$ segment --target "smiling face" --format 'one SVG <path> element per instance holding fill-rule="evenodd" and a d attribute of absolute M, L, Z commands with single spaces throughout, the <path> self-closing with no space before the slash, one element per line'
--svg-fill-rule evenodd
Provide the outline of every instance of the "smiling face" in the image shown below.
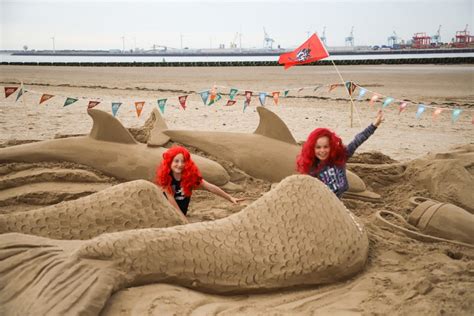
<path fill-rule="evenodd" d="M 322 161 L 326 160 L 329 156 L 330 150 L 329 138 L 326 136 L 324 136 L 317 139 L 314 149 L 315 156 L 321 161 Z"/>
<path fill-rule="evenodd" d="M 173 159 L 171 163 L 171 170 L 176 179 L 176 176 L 180 176 L 184 168 L 185 162 L 183 154 L 179 153 L 181 154 L 177 154 Z"/>

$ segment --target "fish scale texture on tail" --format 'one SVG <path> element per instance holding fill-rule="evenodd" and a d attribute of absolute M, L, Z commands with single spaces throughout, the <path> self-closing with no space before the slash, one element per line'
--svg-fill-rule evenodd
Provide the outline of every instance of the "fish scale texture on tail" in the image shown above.
<path fill-rule="evenodd" d="M 368 252 L 368 239 L 364 229 L 338 199 L 318 180 L 308 176 L 296 175 L 285 179 L 272 190 L 237 214 L 219 220 L 164 228 L 146 229 L 105 234 L 88 241 L 54 241 L 42 238 L 31 245 L 25 242 L 12 243 L 5 248 L 5 242 L 12 234 L 0 236 L 0 257 L 8 257 L 7 261 L 0 263 L 0 283 L 9 283 L 17 274 L 21 274 L 26 263 L 16 257 L 36 257 L 35 251 L 48 251 L 47 257 L 38 259 L 37 266 L 45 265 L 48 260 L 59 260 L 58 269 L 63 269 L 62 275 L 77 270 L 107 277 L 97 279 L 90 291 L 81 294 L 81 304 L 86 314 L 90 314 L 105 303 L 112 292 L 124 287 L 155 282 L 167 282 L 209 292 L 222 293 L 257 291 L 312 284 L 324 284 L 345 279 L 357 273 L 364 267 Z M 48 311 L 55 315 L 66 308 L 76 307 L 77 294 L 58 293 L 49 287 L 41 290 L 41 299 L 34 302 L 25 312 L 34 311 L 45 299 L 52 308 Z M 41 288 L 38 283 L 34 283 L 35 275 L 24 275 L 32 283 L 25 283 L 0 290 L 0 299 L 9 311 L 14 310 L 17 299 Z M 57 282 L 58 274 L 52 270 L 42 275 L 42 279 Z M 74 283 L 80 285 L 82 277 L 71 277 L 67 288 L 75 288 Z"/>
<path fill-rule="evenodd" d="M 0 215 L 0 233 L 17 232 L 56 239 L 89 239 L 105 233 L 141 228 L 156 227 L 165 227 L 179 225 L 186 222 L 176 209 L 171 206 L 157 186 L 150 182 L 143 180 L 126 182 L 79 199 L 25 212 Z"/>

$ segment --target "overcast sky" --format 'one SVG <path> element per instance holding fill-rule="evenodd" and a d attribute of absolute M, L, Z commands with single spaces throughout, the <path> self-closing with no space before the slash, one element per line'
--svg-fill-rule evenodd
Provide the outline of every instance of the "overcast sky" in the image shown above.
<path fill-rule="evenodd" d="M 179 48 L 183 47 L 196 48 L 215 48 L 224 43 L 228 48 L 230 42 L 237 38 L 236 33 L 242 33 L 242 47 L 263 47 L 264 28 L 277 44 L 285 48 L 297 46 L 307 38 L 308 31 L 321 33 L 326 25 L 327 46 L 344 46 L 346 37 L 354 25 L 355 45 L 378 45 L 387 44 L 387 38 L 395 30 L 402 39 L 409 40 L 415 32 L 425 32 L 433 36 L 441 23 L 441 40 L 448 43 L 454 36 L 456 31 L 464 29 L 466 24 L 470 25 L 468 30 L 473 30 L 474 23 L 473 0 L 429 0 L 414 1 L 402 0 L 290 1 L 158 1 L 105 0 L 89 1 L 68 0 L 58 1 L 28 0 L 22 1 L 0 0 L 0 49 L 21 49 L 25 44 L 31 49 L 52 49 L 53 37 L 57 49 L 122 49 L 124 36 L 126 50 L 136 47 L 150 49 L 153 44 Z"/>

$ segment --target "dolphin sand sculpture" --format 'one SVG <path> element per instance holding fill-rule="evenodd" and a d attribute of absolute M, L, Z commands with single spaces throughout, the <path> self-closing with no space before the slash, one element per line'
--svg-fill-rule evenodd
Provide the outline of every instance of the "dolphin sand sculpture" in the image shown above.
<path fill-rule="evenodd" d="M 155 117 L 155 124 L 151 132 L 148 142 L 149 146 L 162 146 L 170 140 L 194 147 L 215 156 L 232 162 L 239 168 L 252 176 L 274 182 L 278 182 L 288 176 L 296 173 L 296 158 L 301 149 L 284 122 L 274 113 L 263 107 L 256 107 L 261 121 L 254 133 L 216 132 L 180 130 L 170 130 L 158 110 L 154 109 L 152 113 Z M 349 189 L 343 196 L 365 200 L 374 201 L 380 200 L 380 196 L 374 192 L 368 191 L 365 184 L 356 174 L 347 170 Z"/>
<path fill-rule="evenodd" d="M 77 240 L 67 241 L 14 233 L 0 235 L 0 315 L 97 315 L 113 292 L 132 286 L 159 282 L 172 283 L 198 290 L 221 293 L 260 291 L 289 287 L 330 283 L 345 279 L 359 272 L 364 266 L 368 256 L 369 243 L 365 229 L 334 194 L 319 180 L 306 175 L 294 175 L 283 180 L 273 189 L 238 213 L 215 221 L 195 223 L 171 227 L 134 230 L 103 234 L 93 239 L 84 241 Z"/>
<path fill-rule="evenodd" d="M 137 142 L 130 133 L 118 120 L 108 113 L 95 109 L 89 109 L 88 113 L 93 120 L 93 126 L 88 136 L 82 136 L 50 140 L 14 146 L 0 149 L 0 161 L 40 162 L 45 161 L 67 161 L 87 165 L 120 179 L 131 180 L 143 179 L 153 181 L 156 167 L 162 161 L 162 154 L 167 149 L 163 147 L 153 148 Z M 230 177 L 226 170 L 219 164 L 211 160 L 195 155 L 191 155 L 206 180 L 218 186 L 232 190 L 237 187 L 229 181 Z"/>

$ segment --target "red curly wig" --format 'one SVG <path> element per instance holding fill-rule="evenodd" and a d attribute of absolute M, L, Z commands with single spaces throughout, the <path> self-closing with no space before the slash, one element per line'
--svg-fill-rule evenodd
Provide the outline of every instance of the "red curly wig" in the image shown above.
<path fill-rule="evenodd" d="M 343 167 L 347 160 L 346 149 L 342 142 L 341 138 L 332 131 L 326 128 L 317 128 L 311 132 L 303 146 L 300 153 L 297 158 L 297 171 L 302 174 L 308 174 L 317 159 L 315 155 L 315 146 L 318 139 L 322 137 L 328 137 L 330 149 L 328 159 L 323 162 L 325 163 L 319 163 L 316 168 L 315 172 L 319 172 L 325 165 L 335 165 L 339 167 Z"/>
<path fill-rule="evenodd" d="M 179 154 L 182 154 L 184 158 L 184 166 L 181 178 L 181 185 L 184 195 L 188 197 L 192 195 L 192 190 L 198 187 L 202 181 L 202 177 L 200 171 L 192 160 L 188 150 L 180 146 L 174 146 L 163 153 L 163 159 L 161 163 L 157 168 L 156 173 L 155 183 L 171 194 L 173 194 L 171 186 L 172 179 L 171 172 L 171 164 L 175 156 Z"/>

